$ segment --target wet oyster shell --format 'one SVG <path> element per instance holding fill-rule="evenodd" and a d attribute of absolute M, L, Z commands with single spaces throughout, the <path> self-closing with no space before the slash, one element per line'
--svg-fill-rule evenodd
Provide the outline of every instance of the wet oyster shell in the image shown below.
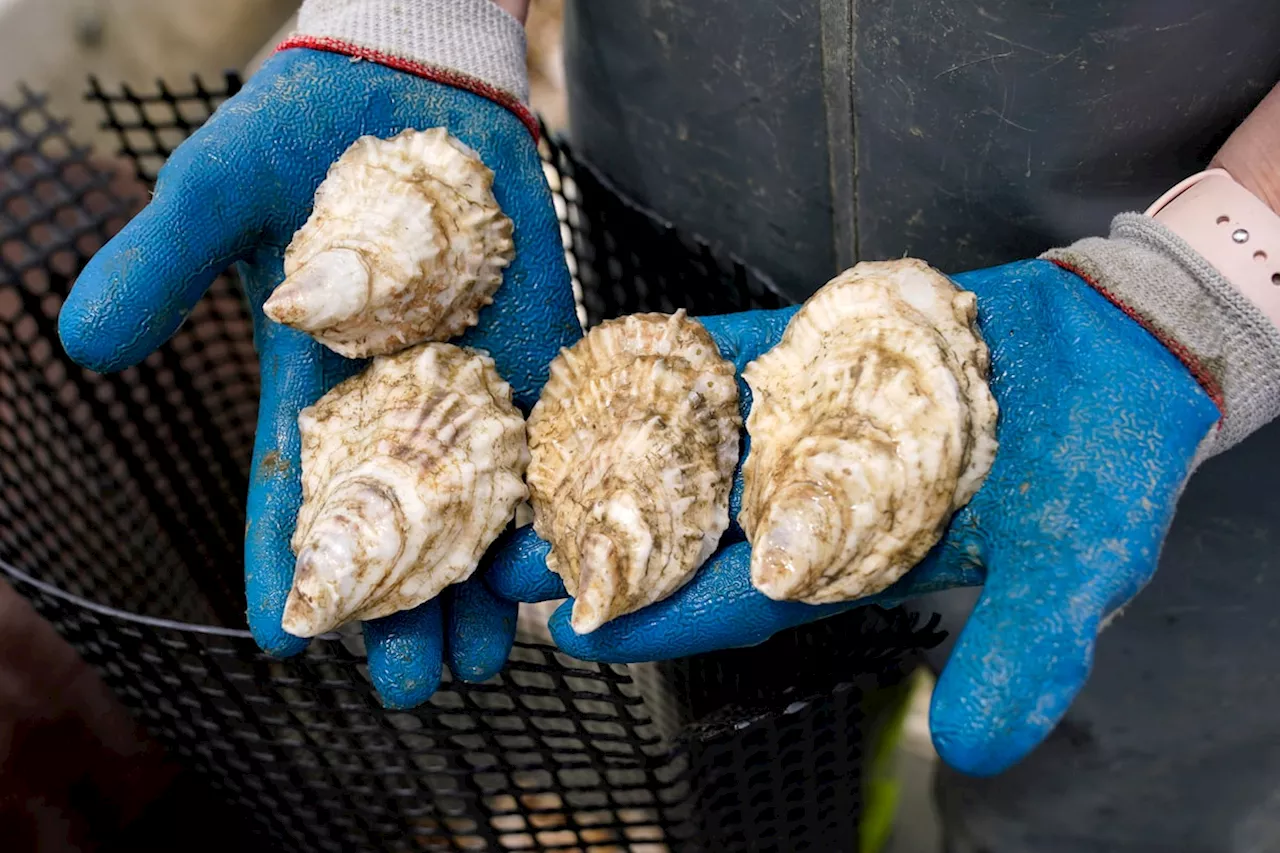
<path fill-rule="evenodd" d="M 675 314 L 640 314 L 602 323 L 551 363 L 549 380 L 528 421 L 531 460 L 527 474 L 537 533 L 553 546 L 547 562 L 576 599 L 570 624 L 579 633 L 588 633 L 608 621 L 669 596 L 687 582 L 715 548 L 728 523 L 728 499 L 737 458 L 741 423 L 733 370 L 702 325 L 680 311 Z"/>
<path fill-rule="evenodd" d="M 753 585 L 770 598 L 818 604 L 856 599 L 885 589 L 918 563 L 941 537 L 950 517 L 975 494 L 995 458 L 997 407 L 987 384 L 990 354 L 976 327 L 976 297 L 917 259 L 860 264 L 833 279 L 805 303 L 791 321 L 778 345 L 747 366 L 742 374 L 752 391 L 753 407 L 746 423 L 752 446 L 744 467 L 744 496 L 739 520 L 752 545 L 751 574 Z"/>
<path fill-rule="evenodd" d="M 273 320 L 303 331 L 339 354 L 353 359 L 388 354 L 421 342 L 448 340 L 478 322 L 478 309 L 490 303 L 514 254 L 513 225 L 499 207 L 492 191 L 494 176 L 475 152 L 439 127 L 421 131 L 409 129 L 387 140 L 368 135 L 357 139 L 331 167 L 316 192 L 312 214 L 291 240 L 284 257 L 285 278 L 264 304 L 264 313 Z"/>
<path fill-rule="evenodd" d="M 303 501 L 291 545 L 298 560 L 282 623 L 288 633 L 309 638 L 353 620 L 368 620 L 415 607 L 470 576 L 487 548 L 507 525 L 528 493 L 522 479 L 529 458 L 523 418 L 511 401 L 511 390 L 486 354 L 447 344 L 427 343 L 391 356 L 374 359 L 364 372 L 340 384 L 300 414 Z"/>

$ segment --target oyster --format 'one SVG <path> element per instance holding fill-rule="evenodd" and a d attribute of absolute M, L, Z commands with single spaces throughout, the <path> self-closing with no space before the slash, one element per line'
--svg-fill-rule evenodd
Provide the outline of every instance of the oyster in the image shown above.
<path fill-rule="evenodd" d="M 313 212 L 288 245 L 284 260 L 285 279 L 264 303 L 264 313 L 273 320 L 300 330 L 349 359 L 388 354 L 421 342 L 448 340 L 477 322 L 479 309 L 490 303 L 514 254 L 513 227 L 496 202 L 492 190 L 494 176 L 473 151 L 439 127 L 423 131 L 407 130 L 387 140 L 363 135 L 331 167 L 316 192 Z"/>
<path fill-rule="evenodd" d="M 291 545 L 297 558 L 293 585 L 286 603 L 282 627 L 294 636 L 311 637 L 353 620 L 368 620 L 415 607 L 472 574 L 485 550 L 502 531 L 528 493 L 521 477 L 529 460 L 523 418 L 511 401 L 511 390 L 487 355 L 448 344 L 427 343 L 391 356 L 376 358 L 362 373 L 343 382 L 300 413 L 303 500 Z"/>
<path fill-rule="evenodd" d="M 547 566 L 563 578 L 568 592 L 576 598 L 570 623 L 576 632 L 588 633 L 609 620 L 665 598 L 685 584 L 715 548 L 728 523 L 728 499 L 737 458 L 741 424 L 733 366 L 722 358 L 706 329 L 680 311 L 673 315 L 641 314 L 602 323 L 551 363 L 549 380 L 528 421 L 531 459 L 528 474 L 536 533 L 552 544 Z"/>
<path fill-rule="evenodd" d="M 752 443 L 744 469 L 744 496 L 739 520 L 752 545 L 751 574 L 753 585 L 770 598 L 818 604 L 856 599 L 885 589 L 918 563 L 940 538 L 952 514 L 975 494 L 995 458 L 997 407 L 986 382 L 990 354 L 976 327 L 976 298 L 921 261 L 907 260 L 859 264 L 833 279 L 807 301 L 789 323 L 779 344 L 746 367 L 742 375 L 752 391 L 753 406 L 746 425 Z"/>

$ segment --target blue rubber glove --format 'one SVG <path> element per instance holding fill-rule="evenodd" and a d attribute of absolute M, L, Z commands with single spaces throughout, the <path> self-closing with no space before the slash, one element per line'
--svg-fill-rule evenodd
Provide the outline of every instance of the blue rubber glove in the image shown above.
<path fill-rule="evenodd" d="M 980 326 L 992 353 L 992 389 L 1001 409 L 996 463 L 977 495 L 954 517 L 944 538 L 925 560 L 889 590 L 854 603 L 818 606 L 770 600 L 750 584 L 749 547 L 736 523 L 693 581 L 670 598 L 579 637 L 570 627 L 571 600 L 558 609 L 549 623 L 554 640 L 567 653 L 590 661 L 633 662 L 673 658 L 760 643 L 781 630 L 867 604 L 893 606 L 923 593 L 985 583 L 983 594 L 937 685 L 930 717 L 935 743 L 942 758 L 964 773 L 991 774 L 1005 769 L 1033 749 L 1060 719 L 1088 676 L 1099 627 L 1149 580 L 1198 446 L 1219 419 L 1218 409 L 1183 365 L 1158 341 L 1075 275 L 1043 260 L 958 275 L 955 282 L 977 294 Z M 486 579 L 498 594 L 523 601 L 560 599 L 565 589 L 543 564 L 548 547 L 522 530 Z M 702 319 L 724 355 L 740 369 L 777 343 L 795 308 Z M 731 498 L 731 518 L 740 510 L 741 472 Z M 750 407 L 750 390 L 739 380 L 744 416 Z"/>
<path fill-rule="evenodd" d="M 558 224 L 533 137 L 515 113 L 486 98 L 374 63 L 306 48 L 280 51 L 196 133 L 175 151 L 160 173 L 152 202 L 93 258 L 82 273 L 62 311 L 59 330 L 66 350 L 76 362 L 103 373 L 135 365 L 174 333 L 218 273 L 237 262 L 253 314 L 262 388 L 248 507 L 245 565 L 249 628 L 264 651 L 283 656 L 299 653 L 308 642 L 283 632 L 280 621 L 295 566 L 290 541 L 301 499 L 298 412 L 362 365 L 337 356 L 306 335 L 263 318 L 262 302 L 283 279 L 283 251 L 312 208 L 313 194 L 331 164 L 361 134 L 389 137 L 404 129 L 443 126 L 476 151 L 496 175 L 494 195 L 514 224 L 515 257 L 493 302 L 458 343 L 488 350 L 526 413 L 536 399 L 555 353 L 580 335 Z M 438 686 L 445 653 L 456 676 L 480 681 L 501 670 L 514 637 L 517 605 L 494 596 L 477 577 L 414 610 L 366 623 L 365 635 L 372 678 L 387 707 L 409 708 L 428 699 Z"/>

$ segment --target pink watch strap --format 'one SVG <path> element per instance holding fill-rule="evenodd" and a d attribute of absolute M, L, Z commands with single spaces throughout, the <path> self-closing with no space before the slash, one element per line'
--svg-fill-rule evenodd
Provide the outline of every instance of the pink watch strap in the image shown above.
<path fill-rule="evenodd" d="M 1236 181 L 1224 169 L 1210 169 L 1187 178 L 1169 190 L 1147 210 L 1146 214 L 1176 234 L 1223 275 L 1225 279 L 1261 310 L 1274 325 L 1280 328 L 1280 216 Z"/>

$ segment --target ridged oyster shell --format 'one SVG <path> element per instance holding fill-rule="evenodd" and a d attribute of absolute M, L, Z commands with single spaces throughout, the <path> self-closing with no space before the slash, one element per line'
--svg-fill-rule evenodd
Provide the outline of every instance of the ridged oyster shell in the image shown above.
<path fill-rule="evenodd" d="M 964 505 L 978 489 L 995 458 L 997 407 L 988 387 L 989 352 L 976 327 L 976 297 L 917 259 L 858 264 L 821 288 L 792 319 L 778 345 L 748 365 L 742 374 L 752 391 L 753 407 L 746 423 L 752 446 L 744 468 L 744 498 L 739 520 L 752 545 L 751 574 L 753 585 L 770 598 L 818 604 L 850 600 L 884 590 L 919 562 L 942 535 L 953 512 Z"/>
<path fill-rule="evenodd" d="M 268 318 L 303 331 L 339 354 L 353 359 L 388 354 L 424 341 L 446 341 L 477 322 L 479 309 L 490 303 L 514 254 L 513 225 L 499 207 L 492 191 L 494 176 L 476 153 L 439 127 L 421 131 L 409 129 L 389 139 L 361 136 L 334 162 L 317 190 L 311 215 L 291 240 L 284 257 L 285 278 L 263 306 Z"/>
<path fill-rule="evenodd" d="M 291 545 L 297 557 L 293 586 L 285 606 L 283 629 L 296 636 L 311 637 L 353 620 L 368 620 L 415 607 L 472 574 L 485 550 L 504 529 L 528 493 L 522 478 L 529 459 L 523 417 L 511 401 L 511 390 L 486 354 L 447 344 L 427 343 L 391 356 L 376 358 L 363 372 L 345 381 L 300 413 L 303 500 Z"/>
<path fill-rule="evenodd" d="M 675 314 L 640 314 L 602 323 L 551 362 L 549 380 L 527 423 L 531 455 L 528 476 L 536 532 L 553 546 L 547 562 L 575 599 L 570 625 L 579 633 L 588 633 L 608 621 L 669 596 L 687 582 L 715 548 L 728 523 L 728 499 L 737 458 L 741 424 L 733 366 L 722 358 L 706 329 L 680 311 Z"/>

